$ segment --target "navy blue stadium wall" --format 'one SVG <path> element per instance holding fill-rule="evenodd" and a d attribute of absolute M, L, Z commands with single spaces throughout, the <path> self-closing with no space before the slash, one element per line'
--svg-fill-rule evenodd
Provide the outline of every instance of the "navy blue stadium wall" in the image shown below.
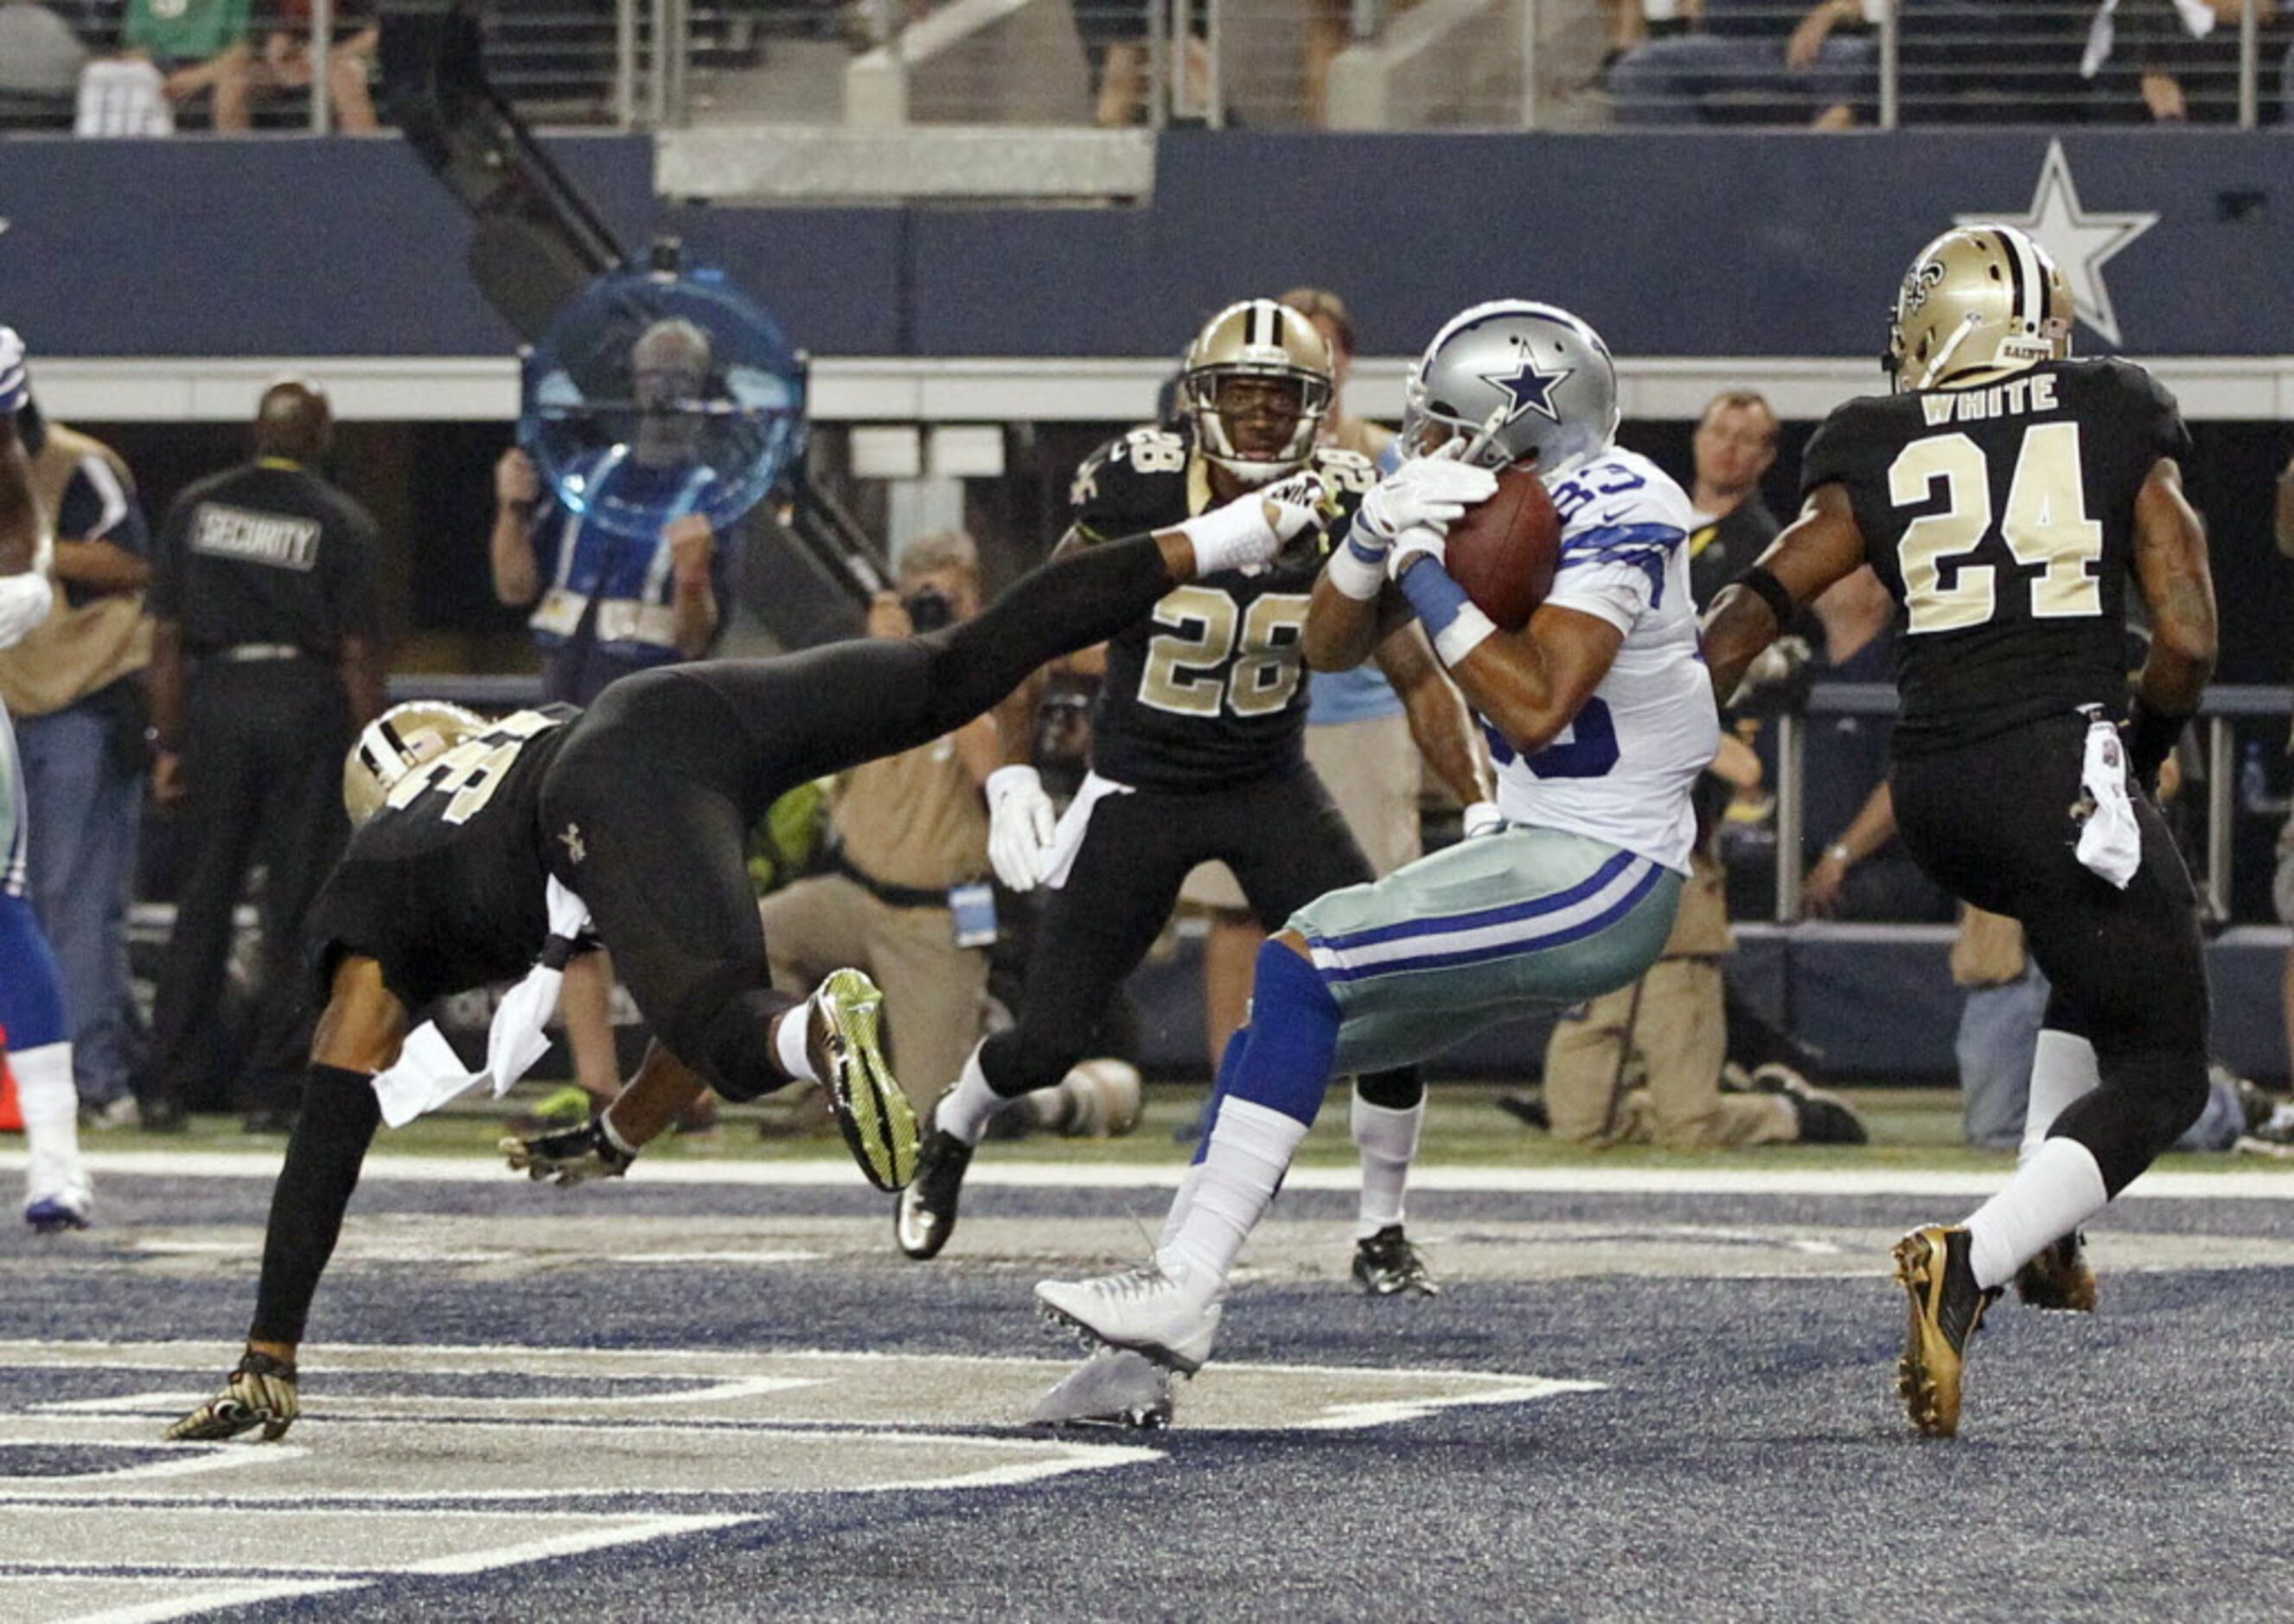
<path fill-rule="evenodd" d="M 1152 199 L 1131 208 L 709 208 L 655 199 L 647 140 L 617 136 L 561 139 L 553 146 L 631 245 L 672 230 L 754 285 L 817 355 L 1151 355 L 1172 352 L 1204 311 L 1245 290 L 1314 281 L 1344 288 L 1358 307 L 1366 353 L 1405 354 L 1460 304 L 1505 291 L 1535 292 L 1583 311 L 1628 355 L 1844 356 L 1875 351 L 1886 296 L 1910 252 L 1958 214 L 2052 214 L 2049 232 L 2106 290 L 2122 347 L 2135 354 L 2237 356 L 2284 352 L 2294 331 L 2294 133 L 2071 132 L 2054 162 L 2046 133 L 1903 133 L 1829 139 L 1758 135 L 1359 135 L 1186 133 L 1164 138 Z M 51 355 L 498 355 L 511 337 L 477 298 L 461 268 L 465 226 L 443 192 L 395 141 L 93 142 L 29 138 L 0 143 L 0 310 Z"/>

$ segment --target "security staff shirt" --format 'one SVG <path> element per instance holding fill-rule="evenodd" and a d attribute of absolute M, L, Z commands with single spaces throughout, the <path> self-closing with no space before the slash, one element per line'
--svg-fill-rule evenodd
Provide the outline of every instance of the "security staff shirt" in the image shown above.
<path fill-rule="evenodd" d="M 195 658 L 251 646 L 292 647 L 309 657 L 334 661 L 346 635 L 374 639 L 378 623 L 374 579 L 377 526 L 362 506 L 310 469 L 285 459 L 264 458 L 202 480 L 185 490 L 168 511 L 157 548 L 148 607 L 155 617 L 180 623 L 185 651 Z"/>

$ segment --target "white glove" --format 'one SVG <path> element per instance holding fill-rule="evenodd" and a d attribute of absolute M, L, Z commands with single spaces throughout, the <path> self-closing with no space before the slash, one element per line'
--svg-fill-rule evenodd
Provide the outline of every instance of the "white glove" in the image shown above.
<path fill-rule="evenodd" d="M 1497 491 L 1497 477 L 1493 471 L 1456 461 L 1447 445 L 1432 455 L 1406 461 L 1379 482 L 1364 497 L 1354 520 L 1354 533 L 1374 544 L 1394 543 L 1413 527 L 1427 527 L 1438 536 L 1469 508 L 1487 499 Z"/>
<path fill-rule="evenodd" d="M 1495 801 L 1477 800 L 1463 809 L 1461 825 L 1462 836 L 1467 839 L 1497 832 L 1507 827 L 1507 820 Z"/>
<path fill-rule="evenodd" d="M 1406 529 L 1395 539 L 1387 553 L 1386 566 L 1388 578 L 1399 583 L 1406 569 L 1420 557 L 1428 557 L 1446 568 L 1446 538 L 1441 532 L 1427 526 L 1416 525 Z"/>
<path fill-rule="evenodd" d="M 28 395 L 26 347 L 19 335 L 11 328 L 0 324 L 0 415 L 12 414 L 22 406 Z"/>
<path fill-rule="evenodd" d="M 1049 876 L 1058 816 L 1034 766 L 1006 765 L 990 774 L 984 788 L 992 815 L 988 853 L 997 877 L 1014 892 L 1029 892 Z"/>
<path fill-rule="evenodd" d="M 37 569 L 0 577 L 0 649 L 10 649 L 37 628 L 47 616 L 53 606 L 53 591 L 45 575 Z"/>
<path fill-rule="evenodd" d="M 1265 567 L 1289 541 L 1322 520 L 1327 492 L 1319 476 L 1304 471 L 1245 494 L 1177 526 L 1194 548 L 1199 577 L 1236 568 L 1252 574 Z"/>

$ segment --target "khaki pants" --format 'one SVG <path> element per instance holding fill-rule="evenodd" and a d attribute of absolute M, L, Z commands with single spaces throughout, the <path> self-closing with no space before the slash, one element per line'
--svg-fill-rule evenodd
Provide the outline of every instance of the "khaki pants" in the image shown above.
<path fill-rule="evenodd" d="M 920 1114 L 956 1077 L 980 1037 L 988 966 L 985 950 L 955 945 L 951 914 L 944 908 L 893 909 L 846 877 L 832 874 L 803 879 L 761 900 L 760 908 L 775 984 L 786 992 L 806 992 L 831 970 L 850 965 L 869 973 L 885 993 L 888 1035 L 895 1073 Z"/>
<path fill-rule="evenodd" d="M 1766 1094 L 1724 1094 L 1719 1086 L 1727 1039 L 1720 965 L 1708 959 L 1661 959 L 1637 984 L 1599 997 L 1559 1021 L 1548 1041 L 1543 1094 L 1555 1138 L 1582 1144 L 1651 1143 L 1668 1148 L 1703 1148 L 1793 1141 L 1798 1138 L 1798 1117 L 1786 1099 Z"/>

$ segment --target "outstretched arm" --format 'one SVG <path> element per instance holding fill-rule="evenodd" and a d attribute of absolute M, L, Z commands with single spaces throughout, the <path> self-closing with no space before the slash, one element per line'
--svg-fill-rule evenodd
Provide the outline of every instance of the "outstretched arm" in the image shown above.
<path fill-rule="evenodd" d="M 1785 601 L 1778 605 L 1749 586 L 1733 583 L 1717 595 L 1701 626 L 1701 649 L 1710 673 L 1717 709 L 1726 709 L 1754 658 L 1777 639 L 1789 613 L 1809 603 L 1866 562 L 1866 548 L 1844 486 L 1832 482 L 1818 487 L 1808 499 L 1799 518 L 1771 544 L 1753 567 L 1774 580 Z"/>

